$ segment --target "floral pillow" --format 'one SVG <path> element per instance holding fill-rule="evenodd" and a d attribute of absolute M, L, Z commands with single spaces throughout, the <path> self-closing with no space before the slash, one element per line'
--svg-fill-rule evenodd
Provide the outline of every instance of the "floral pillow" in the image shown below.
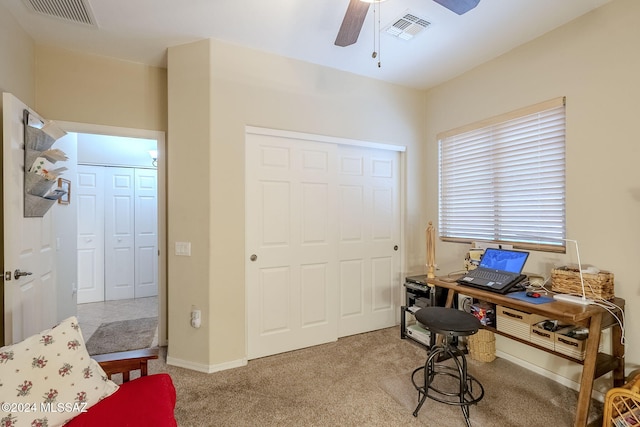
<path fill-rule="evenodd" d="M 112 394 L 118 389 L 118 385 L 109 380 L 99 364 L 89 356 L 76 317 L 70 317 L 53 328 L 30 337 L 19 343 L 0 348 L 0 426 L 52 427 L 60 425 L 83 412 L 102 399 Z"/>

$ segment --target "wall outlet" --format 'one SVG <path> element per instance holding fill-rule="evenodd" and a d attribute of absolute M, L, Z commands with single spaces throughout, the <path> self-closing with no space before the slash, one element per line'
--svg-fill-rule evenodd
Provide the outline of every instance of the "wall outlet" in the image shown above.
<path fill-rule="evenodd" d="M 192 309 L 191 314 L 191 326 L 195 328 L 199 328 L 201 325 L 201 310 L 196 309 Z"/>

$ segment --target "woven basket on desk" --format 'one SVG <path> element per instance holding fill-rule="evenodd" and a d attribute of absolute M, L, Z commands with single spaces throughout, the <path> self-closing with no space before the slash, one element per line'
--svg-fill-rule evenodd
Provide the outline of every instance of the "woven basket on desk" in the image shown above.
<path fill-rule="evenodd" d="M 593 298 L 609 300 L 614 298 L 614 274 L 606 271 L 601 271 L 596 274 L 582 272 L 582 276 L 584 281 L 584 290 L 587 298 Z M 582 287 L 579 270 L 575 268 L 567 267 L 553 268 L 551 272 L 552 291 L 558 293 L 577 294 L 582 296 Z"/>

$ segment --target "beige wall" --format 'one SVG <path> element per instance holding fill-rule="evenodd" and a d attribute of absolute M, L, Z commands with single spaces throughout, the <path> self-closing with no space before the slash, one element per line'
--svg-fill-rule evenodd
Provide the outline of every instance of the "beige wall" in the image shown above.
<path fill-rule="evenodd" d="M 63 49 L 40 45 L 36 47 L 36 67 L 35 71 L 36 91 L 35 109 L 46 118 L 73 122 L 141 129 L 167 131 L 166 69 L 94 55 L 86 55 Z"/>
<path fill-rule="evenodd" d="M 179 359 L 183 364 L 199 370 L 207 370 L 210 364 L 211 330 L 209 324 L 212 318 L 224 324 L 231 323 L 211 312 L 209 300 L 212 284 L 210 262 L 210 222 L 218 219 L 211 216 L 211 176 L 210 157 L 213 150 L 211 138 L 210 59 L 209 43 L 205 41 L 177 48 L 170 48 L 168 54 L 169 75 L 168 86 L 170 141 L 168 145 L 168 253 L 168 298 L 169 336 L 168 359 Z M 175 241 L 191 243 L 191 257 L 173 255 Z M 202 311 L 202 327 L 196 330 L 190 327 L 190 313 L 192 306 Z M 227 342 L 216 340 L 219 346 L 226 348 Z"/>
<path fill-rule="evenodd" d="M 640 278 L 636 271 L 635 251 L 638 246 L 636 239 L 640 234 L 640 175 L 638 165 L 638 134 L 635 128 L 640 116 L 640 56 L 638 52 L 640 33 L 637 18 L 640 14 L 640 3 L 636 0 L 617 0 L 554 31 L 429 91 L 427 95 L 428 152 L 425 161 L 427 168 L 428 217 L 437 218 L 437 133 L 498 114 L 559 96 L 567 96 L 567 226 L 568 238 L 579 240 L 581 261 L 615 273 L 615 295 L 625 298 L 628 307 L 635 308 L 640 301 Z M 499 340 L 499 348 L 545 369 L 576 379 L 576 370 L 566 362 L 507 340 Z M 631 308 L 627 313 L 627 366 L 640 365 L 640 314 Z M 527 271 L 547 274 L 554 263 L 576 262 L 575 249 L 570 248 L 567 255 L 559 256 L 533 251 L 526 266 Z M 436 260 L 444 272 L 460 268 L 461 256 L 466 249 L 466 245 L 438 243 Z"/>
<path fill-rule="evenodd" d="M 34 72 L 34 63 L 35 57 L 33 40 L 21 28 L 4 6 L 0 5 L 0 59 L 0 92 L 10 92 L 26 104 L 32 105 L 35 99 Z"/>
<path fill-rule="evenodd" d="M 244 128 L 249 125 L 407 146 L 407 205 L 406 236 L 408 253 L 415 253 L 425 224 L 419 212 L 423 211 L 422 148 L 424 121 L 423 94 L 409 89 L 302 62 L 215 41 L 207 41 L 169 48 L 169 131 L 175 150 L 181 150 L 178 163 L 175 152 L 170 150 L 169 190 L 170 216 L 169 247 L 175 241 L 191 240 L 193 253 L 190 259 L 169 254 L 169 317 L 187 320 L 171 324 L 169 355 L 179 363 L 191 360 L 215 369 L 246 358 L 244 268 L 246 257 L 244 242 Z M 202 329 L 196 331 L 187 324 L 190 306 L 205 304 Z M 199 115 L 210 108 L 208 121 L 193 120 L 194 109 Z M 209 224 L 200 224 L 191 218 L 203 216 L 208 209 Z M 210 75 L 202 76 L 198 69 L 209 66 Z M 208 341 L 208 352 L 200 349 L 199 343 Z M 211 94 L 208 107 L 200 94 Z M 209 274 L 202 270 L 201 262 L 208 262 Z M 186 203 L 178 203 L 174 197 L 181 192 L 186 194 L 178 197 Z M 420 268 L 418 263 L 409 261 L 409 268 Z M 196 98 L 193 105 L 184 90 Z M 185 129 L 184 123 L 190 123 L 195 128 Z M 206 63 L 205 44 L 210 62 Z M 203 158 L 209 160 L 209 165 L 203 165 Z M 210 131 L 210 141 L 203 140 Z"/>

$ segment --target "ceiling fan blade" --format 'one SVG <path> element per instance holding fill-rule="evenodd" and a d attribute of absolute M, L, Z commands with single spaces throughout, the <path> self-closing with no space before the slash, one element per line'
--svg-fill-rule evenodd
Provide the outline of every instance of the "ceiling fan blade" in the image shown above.
<path fill-rule="evenodd" d="M 461 15 L 476 7 L 480 0 L 433 0 L 437 3 L 441 5 L 459 15 Z"/>
<path fill-rule="evenodd" d="M 366 3 L 359 0 L 350 0 L 349 4 L 335 42 L 335 45 L 345 47 L 354 44 L 357 40 L 364 22 L 367 13 L 369 9 L 370 3 Z"/>

